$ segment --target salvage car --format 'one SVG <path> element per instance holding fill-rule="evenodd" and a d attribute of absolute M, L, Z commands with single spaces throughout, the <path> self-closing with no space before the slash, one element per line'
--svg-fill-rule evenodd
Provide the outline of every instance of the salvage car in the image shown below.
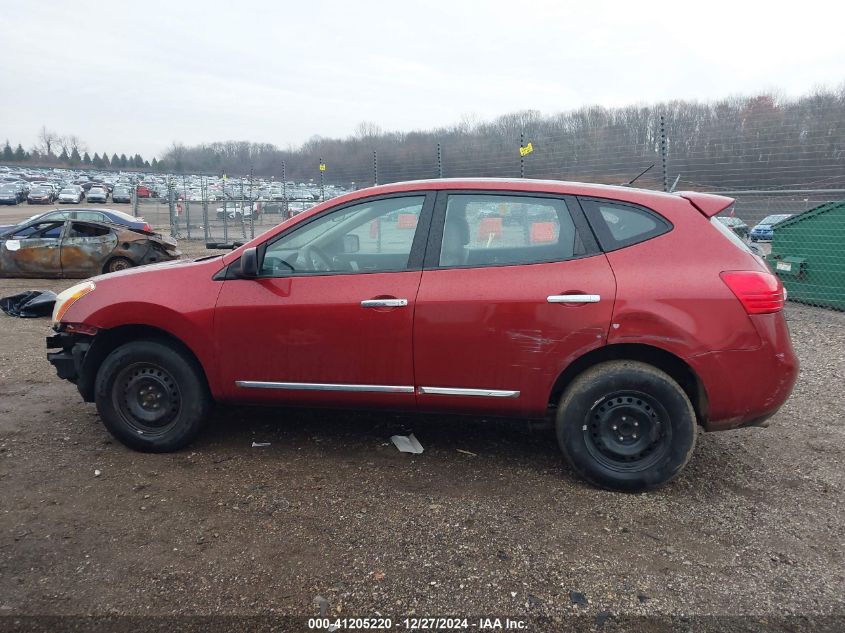
<path fill-rule="evenodd" d="M 78 204 L 84 199 L 84 190 L 80 187 L 68 187 L 61 190 L 58 197 L 58 203 L 73 203 Z"/>
<path fill-rule="evenodd" d="M 242 405 L 302 405 L 554 420 L 559 446 L 574 471 L 599 486 L 631 492 L 656 487 L 674 478 L 692 456 L 699 426 L 709 432 L 765 424 L 790 395 L 799 369 L 783 313 L 784 289 L 763 260 L 715 217 L 734 201 L 727 197 L 689 192 L 665 193 L 631 188 L 521 179 L 445 180 L 399 183 L 359 190 L 320 204 L 225 255 L 131 270 L 91 279 L 61 292 L 55 305 L 48 357 L 59 377 L 75 382 L 84 400 L 95 403 L 104 426 L 123 444 L 140 451 L 167 452 L 187 446 L 200 432 L 215 402 Z M 502 222 L 505 217 L 522 217 L 522 226 Z"/>
<path fill-rule="evenodd" d="M 794 214 L 774 214 L 766 217 L 759 223 L 753 227 L 750 233 L 751 242 L 764 241 L 772 241 L 774 232 L 775 225 L 791 217 Z"/>
<path fill-rule="evenodd" d="M 739 237 L 742 239 L 748 239 L 749 233 L 749 228 L 745 222 L 741 218 L 734 216 L 719 216 L 718 219 L 723 224 L 731 230 Z"/>
<path fill-rule="evenodd" d="M 21 202 L 27 197 L 23 189 L 20 185 L 13 183 L 9 183 L 0 185 L 0 204 L 7 204 L 16 205 Z"/>
<path fill-rule="evenodd" d="M 174 240 L 155 234 L 108 223 L 86 221 L 62 218 L 49 219 L 39 219 L 22 224 L 0 233 L 0 277 L 61 278 L 83 278 L 104 273 L 110 273 L 140 265 L 176 259 L 181 255 Z"/>
<path fill-rule="evenodd" d="M 53 202 L 55 198 L 55 193 L 53 188 L 45 185 L 46 186 L 38 186 L 31 189 L 27 197 L 27 202 L 30 204 L 49 204 Z"/>
<path fill-rule="evenodd" d="M 88 191 L 86 195 L 86 200 L 93 203 L 98 202 L 106 203 L 108 198 L 108 194 L 107 190 L 103 187 L 91 187 Z"/>
<path fill-rule="evenodd" d="M 36 220 L 46 221 L 53 220 L 75 219 L 116 224 L 152 233 L 152 226 L 142 217 L 136 217 L 124 212 L 115 209 L 103 208 L 87 208 L 83 207 L 71 209 L 58 209 L 35 215 L 15 225 L 0 226 L 0 234 L 16 226 L 21 226 Z"/>

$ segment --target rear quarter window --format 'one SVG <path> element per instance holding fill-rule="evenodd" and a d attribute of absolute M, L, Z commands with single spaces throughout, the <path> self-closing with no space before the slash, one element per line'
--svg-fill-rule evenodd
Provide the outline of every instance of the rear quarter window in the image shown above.
<path fill-rule="evenodd" d="M 603 250 L 610 251 L 629 246 L 648 240 L 668 232 L 673 228 L 670 222 L 658 214 L 646 208 L 627 203 L 606 200 L 581 198 L 579 200 Z"/>

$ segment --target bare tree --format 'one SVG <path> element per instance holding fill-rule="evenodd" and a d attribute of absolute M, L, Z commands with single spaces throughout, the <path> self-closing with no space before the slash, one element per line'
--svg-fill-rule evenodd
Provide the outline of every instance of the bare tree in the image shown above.
<path fill-rule="evenodd" d="M 43 125 L 37 137 L 39 151 L 43 154 L 49 156 L 53 155 L 53 147 L 59 140 L 59 135 L 55 132 L 47 129 L 45 125 Z"/>

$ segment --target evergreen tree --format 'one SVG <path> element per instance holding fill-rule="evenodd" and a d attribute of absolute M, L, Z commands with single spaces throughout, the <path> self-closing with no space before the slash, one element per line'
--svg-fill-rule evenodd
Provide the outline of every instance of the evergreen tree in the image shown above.
<path fill-rule="evenodd" d="M 114 153 L 110 159 L 110 163 L 112 168 L 116 168 L 120 167 L 120 159 L 116 153 Z"/>
<path fill-rule="evenodd" d="M 75 146 L 72 150 L 70 157 L 70 165 L 77 165 L 82 159 L 77 149 Z"/>
<path fill-rule="evenodd" d="M 158 169 L 158 162 L 156 158 L 154 157 L 152 160 L 150 165 L 152 169 Z"/>
<path fill-rule="evenodd" d="M 68 163 L 70 157 L 69 156 L 65 148 L 64 150 L 64 147 L 61 153 L 58 158 L 59 162 L 63 163 Z"/>
<path fill-rule="evenodd" d="M 146 168 L 150 168 L 151 166 L 150 162 L 148 161 L 144 161 L 144 165 L 142 165 Z"/>
<path fill-rule="evenodd" d="M 14 152 L 15 160 L 20 161 L 24 161 L 29 159 L 30 155 L 25 151 L 20 143 L 19 143 Z"/>
<path fill-rule="evenodd" d="M 31 158 L 34 161 L 39 161 L 41 158 L 41 154 L 34 146 L 30 153 L 23 152 L 27 158 Z M 22 151 L 23 149 L 21 146 L 20 148 Z M 16 152 L 17 155 L 17 149 Z"/>
<path fill-rule="evenodd" d="M 4 147 L 2 157 L 4 161 L 14 161 L 14 153 L 10 145 L 7 139 Z"/>
<path fill-rule="evenodd" d="M 91 157 L 89 155 L 86 150 L 86 152 L 84 152 L 82 160 L 83 164 L 87 165 L 91 165 L 92 161 Z"/>
<path fill-rule="evenodd" d="M 120 157 L 120 167 L 125 169 L 128 165 L 128 160 L 125 154 L 121 154 Z"/>
<path fill-rule="evenodd" d="M 107 153 L 103 153 L 101 163 L 102 161 L 102 168 L 106 168 L 110 167 L 110 162 Z"/>
<path fill-rule="evenodd" d="M 100 158 L 99 154 L 95 152 L 94 156 L 91 160 L 91 162 L 93 166 L 98 168 L 102 167 L 102 161 Z"/>

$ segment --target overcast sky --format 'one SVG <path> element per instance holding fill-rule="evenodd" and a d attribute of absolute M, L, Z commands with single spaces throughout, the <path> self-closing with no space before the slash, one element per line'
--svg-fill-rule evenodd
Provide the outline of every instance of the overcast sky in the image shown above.
<path fill-rule="evenodd" d="M 422 129 L 455 123 L 468 114 L 484 120 L 519 109 L 536 109 L 547 114 L 591 104 L 610 106 L 678 98 L 702 100 L 769 89 L 792 97 L 820 85 L 839 86 L 845 79 L 845 4 L 830 0 L 787 3 L 729 1 L 687 2 L 532 2 L 528 0 L 392 2 L 313 0 L 216 3 L 205 1 L 2 0 L 0 7 L 0 138 L 31 147 L 41 126 L 83 138 L 91 152 L 159 154 L 170 144 L 235 139 L 295 146 L 312 136 L 349 136 L 360 121 L 371 121 L 388 130 Z"/>

